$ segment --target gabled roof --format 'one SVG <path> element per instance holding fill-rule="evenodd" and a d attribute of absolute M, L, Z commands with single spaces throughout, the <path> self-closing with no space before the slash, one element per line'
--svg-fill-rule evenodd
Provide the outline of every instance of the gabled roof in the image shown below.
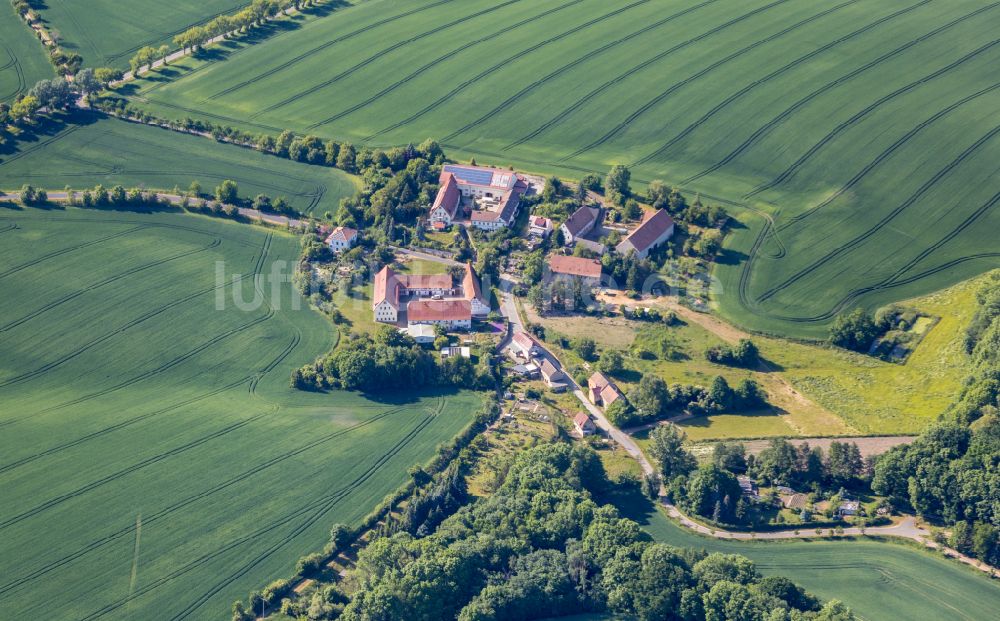
<path fill-rule="evenodd" d="M 605 407 L 609 406 L 623 396 L 619 389 L 612 384 L 610 384 L 602 389 L 600 394 L 602 402 Z"/>
<path fill-rule="evenodd" d="M 604 406 L 606 407 L 623 397 L 619 388 L 605 375 L 601 372 L 595 372 L 588 380 L 588 387 L 592 393 L 599 395 Z"/>
<path fill-rule="evenodd" d="M 511 340 L 524 350 L 529 351 L 533 347 L 537 347 L 538 345 L 537 341 L 532 336 L 526 332 L 516 332 Z"/>
<path fill-rule="evenodd" d="M 478 300 L 485 306 L 486 302 L 482 295 L 479 280 L 471 264 L 467 263 L 465 267 L 465 273 L 463 277 L 462 287 L 465 298 L 467 301 Z"/>
<path fill-rule="evenodd" d="M 408 289 L 451 289 L 453 286 L 451 274 L 397 274 L 396 277 L 399 283 L 404 287 Z"/>
<path fill-rule="evenodd" d="M 456 165 L 444 165 L 442 175 L 451 174 L 464 184 L 507 190 L 513 188 L 518 179 L 517 175 L 513 171 L 486 167 Z"/>
<path fill-rule="evenodd" d="M 386 266 L 376 274 L 374 281 L 374 287 L 372 303 L 373 309 L 383 302 L 388 301 L 392 306 L 398 310 L 398 294 L 397 290 L 399 285 L 398 279 L 396 274 L 390 267 Z"/>
<path fill-rule="evenodd" d="M 586 278 L 600 279 L 602 270 L 602 266 L 600 262 L 594 259 L 590 259 L 579 257 L 559 255 L 554 255 L 550 257 L 549 264 L 551 271 L 556 274 L 562 274 Z"/>
<path fill-rule="evenodd" d="M 639 253 L 644 253 L 657 241 L 674 225 L 674 221 L 666 210 L 661 209 L 654 211 L 646 216 L 644 220 L 622 243 L 628 243 Z"/>
<path fill-rule="evenodd" d="M 471 305 L 467 300 L 423 300 L 411 301 L 407 307 L 407 322 L 424 321 L 450 321 L 471 320 Z"/>
<path fill-rule="evenodd" d="M 443 208 L 449 215 L 449 217 L 454 218 L 459 204 L 461 195 L 455 176 L 448 172 L 443 172 L 440 179 L 440 188 L 431 209 L 432 214 L 438 207 Z"/>
<path fill-rule="evenodd" d="M 553 365 L 548 359 L 544 359 L 541 364 L 540 369 L 542 375 L 548 378 L 552 378 L 556 376 L 561 376 L 562 372 Z"/>
<path fill-rule="evenodd" d="M 587 229 L 595 223 L 599 215 L 599 209 L 586 206 L 582 206 L 570 216 L 570 217 L 564 224 L 569 233 L 574 237 Z"/>
<path fill-rule="evenodd" d="M 539 216 L 531 216 L 530 221 L 530 226 L 545 229 L 549 229 L 552 225 L 552 221 L 548 218 L 543 217 Z"/>
<path fill-rule="evenodd" d="M 574 424 L 578 427 L 582 429 L 594 425 L 590 418 L 586 413 L 582 412 L 578 412 L 574 418 Z"/>
<path fill-rule="evenodd" d="M 338 226 L 333 230 L 325 240 L 327 244 L 335 240 L 348 243 L 356 237 L 358 233 L 357 230 L 347 227 Z"/>

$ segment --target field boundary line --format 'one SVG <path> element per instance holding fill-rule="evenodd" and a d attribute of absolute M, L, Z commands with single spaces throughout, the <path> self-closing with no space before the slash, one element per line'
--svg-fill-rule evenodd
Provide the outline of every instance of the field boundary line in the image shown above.
<path fill-rule="evenodd" d="M 610 43 L 592 53 L 587 54 L 552 72 L 525 87 L 479 118 L 454 131 L 443 138 L 442 141 L 450 141 L 471 129 L 480 125 L 514 104 L 527 93 L 544 84 L 567 70 L 585 62 L 594 56 L 619 44 L 623 40 L 619 40 Z M 758 7 L 740 16 L 715 27 L 704 33 L 685 42 L 678 44 L 659 54 L 655 58 L 660 59 L 690 44 L 707 38 L 743 20 L 790 1 L 791 0 L 775 0 L 769 4 Z"/>
<path fill-rule="evenodd" d="M 895 57 L 909 49 L 971 18 L 1000 6 L 1000 2 L 994 2 L 957 18 L 922 35 L 831 81 L 800 99 L 780 113 L 763 126 L 754 131 L 750 136 L 723 158 L 707 168 L 681 181 L 682 184 L 691 183 L 721 168 L 743 153 L 773 128 L 784 123 L 787 119 L 800 109 L 826 93 L 833 90 L 865 72 Z"/>
<path fill-rule="evenodd" d="M 803 164 L 842 132 L 852 126 L 859 120 L 887 102 L 943 75 L 996 46 L 1000 39 L 996 39 L 978 48 L 945 66 L 910 83 L 876 100 L 836 127 L 828 133 L 805 153 L 772 180 L 758 185 L 751 191 L 742 196 L 746 200 L 791 178 Z"/>
<path fill-rule="evenodd" d="M 756 41 L 705 67 L 691 76 L 674 84 L 645 103 L 602 136 L 567 156 L 563 157 L 562 161 L 572 159 L 603 144 L 625 129 L 633 122 L 678 90 L 708 74 L 715 69 L 761 46 L 771 42 L 799 28 L 822 18 L 840 9 L 855 3 L 860 0 L 848 0 L 848 1 L 825 10 L 804 19 L 764 38 Z M 585 97 L 589 98 L 657 62 L 659 58 L 655 57 L 634 67 L 620 76 L 606 83 Z M 710 33 L 692 39 L 673 49 L 677 49 L 699 41 Z"/>
<path fill-rule="evenodd" d="M 804 277 L 840 256 L 849 252 L 866 241 L 881 230 L 890 222 L 918 201 L 940 181 L 960 165 L 981 147 L 1000 133 L 1000 124 L 978 139 L 926 181 L 902 203 L 887 213 L 874 225 L 845 243 L 839 245 L 834 249 L 797 272 L 779 284 L 769 289 L 757 297 L 757 303 L 764 302 Z"/>
<path fill-rule="evenodd" d="M 579 4 L 587 0 L 569 0 L 569 1 L 538 14 L 502 28 L 489 34 L 466 43 L 421 66 L 414 71 L 365 100 L 351 106 L 323 120 L 307 126 L 308 131 L 335 121 L 369 105 L 380 99 L 387 94 L 406 84 L 421 74 L 473 47 L 555 13 L 571 6 Z"/>
<path fill-rule="evenodd" d="M 191 504 L 247 479 L 252 476 L 272 466 L 355 430 L 369 425 L 389 416 L 402 411 L 406 408 L 399 407 L 387 410 L 367 420 L 310 441 L 304 445 L 270 459 L 207 489 L 187 497 L 148 516 L 145 520 L 147 524 L 153 523 L 186 507 Z M 89 544 L 26 575 L 0 586 L 0 595 L 19 587 L 87 554 L 133 532 L 134 526 L 130 525 L 94 541 Z M 251 378 L 247 377 L 240 380 L 240 384 Z"/>
<path fill-rule="evenodd" d="M 392 124 L 362 139 L 365 142 L 409 124 L 445 103 L 469 86 L 515 61 L 536 51 L 544 46 L 562 39 L 649 1 L 650 0 L 639 0 L 629 5 L 624 6 L 537 43 L 506 58 L 460 84 L 440 98 L 424 107 L 405 119 Z M 592 51 L 587 53 L 588 58 L 643 34 L 719 0 L 703 0 L 702 2 L 670 15 Z"/>
<path fill-rule="evenodd" d="M 422 39 L 436 35 L 449 28 L 478 18 L 526 0 L 506 0 L 489 7 L 440 25 L 404 40 L 395 43 L 360 62 L 336 74 L 332 77 L 312 85 L 276 103 L 265 107 L 250 115 L 249 119 L 254 120 L 267 113 L 290 104 L 319 91 L 351 75 L 390 53 Z"/>
<path fill-rule="evenodd" d="M 876 167 L 921 131 L 963 105 L 980 97 L 1000 89 L 1000 81 L 992 85 L 964 97 L 943 108 L 909 130 L 864 167 L 826 199 L 802 212 L 791 217 L 779 226 L 777 230 L 784 230 L 805 219 L 827 206 L 853 187 L 871 172 Z"/>
<path fill-rule="evenodd" d="M 700 127 L 724 108 L 746 94 L 763 84 L 834 47 L 880 26 L 885 23 L 910 12 L 933 1 L 934 0 L 922 0 L 892 13 L 881 17 L 862 27 L 825 44 L 801 56 L 781 67 L 754 81 L 733 93 L 714 106 L 707 112 L 676 135 L 648 154 L 631 163 L 633 167 L 643 165 L 665 153 L 678 142 Z"/>

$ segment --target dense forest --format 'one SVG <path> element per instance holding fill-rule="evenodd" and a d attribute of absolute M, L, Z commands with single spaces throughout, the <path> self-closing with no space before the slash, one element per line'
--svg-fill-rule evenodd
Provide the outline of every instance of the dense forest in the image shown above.
<path fill-rule="evenodd" d="M 404 531 L 374 541 L 359 554 L 355 577 L 361 587 L 345 606 L 335 600 L 327 604 L 331 617 L 360 621 L 405 618 L 413 620 L 459 619 L 463 621 L 535 619 L 589 612 L 605 612 L 644 619 L 709 620 L 713 621 L 848 620 L 855 617 L 839 601 L 822 604 L 784 577 L 762 577 L 751 561 L 738 555 L 712 554 L 650 542 L 636 523 L 621 517 L 613 506 L 598 504 L 593 493 L 609 484 L 598 456 L 586 446 L 557 443 L 540 445 L 518 454 L 495 494 L 462 507 L 425 536 Z M 450 499 L 462 496 L 453 473 L 444 472 L 438 497 Z"/>

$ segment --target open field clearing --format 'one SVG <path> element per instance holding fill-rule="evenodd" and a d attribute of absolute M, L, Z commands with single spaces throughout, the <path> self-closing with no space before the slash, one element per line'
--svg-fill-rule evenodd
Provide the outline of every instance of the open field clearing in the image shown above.
<path fill-rule="evenodd" d="M 1000 86 L 992 69 L 1000 58 L 1000 4 L 979 0 L 751 0 L 624 0 L 610 4 L 596 0 L 391 2 L 375 0 L 305 24 L 296 34 L 249 48 L 224 62 L 185 60 L 170 69 L 180 78 L 166 83 L 154 76 L 124 90 L 136 103 L 166 118 L 196 117 L 272 134 L 285 128 L 372 145 L 394 145 L 436 136 L 453 155 L 572 176 L 629 163 L 639 182 L 660 178 L 728 206 L 741 220 L 716 271 L 724 290 L 718 300 L 723 313 L 744 327 L 808 337 L 822 337 L 833 315 L 856 305 L 871 307 L 945 287 L 1000 263 L 994 232 L 999 225 Z"/>
<path fill-rule="evenodd" d="M 0 150 L 0 188 L 16 189 L 25 183 L 48 189 L 62 189 L 66 184 L 76 188 L 92 187 L 99 183 L 109 187 L 117 184 L 169 190 L 177 186 L 184 192 L 195 179 L 202 185 L 203 193 L 210 193 L 222 180 L 231 179 L 238 183 L 240 196 L 249 199 L 261 192 L 272 197 L 284 196 L 292 207 L 305 213 L 320 216 L 326 211 L 335 211 L 341 198 L 352 195 L 356 190 L 355 178 L 337 169 L 302 164 L 198 137 L 113 119 L 103 119 L 81 114 L 72 118 L 73 124 L 57 125 L 34 141 L 8 145 L 9 151 Z"/>
<path fill-rule="evenodd" d="M 734 542 L 699 536 L 675 524 L 643 498 L 634 497 L 616 502 L 627 516 L 638 521 L 655 540 L 669 544 L 744 555 L 752 559 L 764 575 L 784 575 L 823 599 L 841 599 L 861 618 L 867 621 L 896 621 L 900 619 L 946 619 L 958 621 L 977 621 L 994 617 L 1000 602 L 1000 587 L 980 572 L 925 550 L 903 545 L 868 540 L 842 541 Z"/>
<path fill-rule="evenodd" d="M 290 371 L 329 349 L 336 334 L 330 324 L 300 301 L 288 281 L 272 288 L 274 270 L 287 276 L 299 250 L 296 237 L 197 216 L 0 207 L 0 456 L 0 488 L 5 492 L 0 517 L 0 605 L 4 618 L 145 619 L 219 618 L 228 615 L 232 601 L 278 577 L 291 575 L 296 559 L 323 546 L 332 522 L 356 523 L 387 494 L 405 481 L 408 466 L 425 461 L 470 421 L 478 398 L 466 393 L 414 395 L 374 402 L 354 393 L 304 393 L 288 388 Z M 256 274 L 262 297 L 254 304 Z"/>
<path fill-rule="evenodd" d="M 53 77 L 54 73 L 42 45 L 29 28 L 15 13 L 10 4 L 0 7 L 0 102 L 10 102 L 17 95 L 25 92 L 39 80 Z"/>
<path fill-rule="evenodd" d="M 81 54 L 85 66 L 113 66 L 127 70 L 129 59 L 140 47 L 170 44 L 173 36 L 194 25 L 206 22 L 218 15 L 233 12 L 249 3 L 242 0 L 181 0 L 167 4 L 144 0 L 130 2 L 126 5 L 102 0 L 83 3 L 70 0 L 47 0 L 38 12 L 48 27 L 61 35 L 61 46 L 69 52 Z"/>

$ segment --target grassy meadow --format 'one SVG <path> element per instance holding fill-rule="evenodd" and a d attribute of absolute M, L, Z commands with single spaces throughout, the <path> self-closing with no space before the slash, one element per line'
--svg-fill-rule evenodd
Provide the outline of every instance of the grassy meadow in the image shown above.
<path fill-rule="evenodd" d="M 207 139 L 109 118 L 100 118 L 82 113 L 46 124 L 35 134 L 0 148 L 0 188 L 13 190 L 25 183 L 49 189 L 92 187 L 99 183 L 109 187 L 117 184 L 169 190 L 177 186 L 184 192 L 193 181 L 199 181 L 204 193 L 210 193 L 222 180 L 231 179 L 238 183 L 240 196 L 248 199 L 262 192 L 272 197 L 284 196 L 294 209 L 320 217 L 327 211 L 335 212 L 341 198 L 352 195 L 356 189 L 357 178 L 337 169 L 302 164 Z"/>
<path fill-rule="evenodd" d="M 392 2 L 373 0 L 304 24 L 294 37 L 281 37 L 244 50 L 225 61 L 188 59 L 171 67 L 169 82 L 154 75 L 122 91 L 147 110 L 171 118 L 190 116 L 272 133 L 284 128 L 371 145 L 394 145 L 436 136 L 453 156 L 578 177 L 586 171 L 605 172 L 612 163 L 629 164 L 638 183 L 658 178 L 728 206 L 740 220 L 716 272 L 723 291 L 718 300 L 722 313 L 743 327 L 804 337 L 821 337 L 834 314 L 857 305 L 869 308 L 942 288 L 1000 264 L 993 233 L 1000 224 L 998 177 L 1000 88 L 991 69 L 1000 58 L 995 32 L 1000 24 L 1000 6 L 980 0 L 891 0 L 875 3 L 852 0 L 638 0 L 609 3 L 593 0 Z"/>
<path fill-rule="evenodd" d="M 957 621 L 977 621 L 994 617 L 1000 602 L 1000 586 L 980 572 L 925 550 L 910 546 L 863 539 L 852 541 L 822 541 L 745 542 L 727 541 L 700 536 L 677 525 L 645 499 L 632 495 L 614 500 L 626 516 L 638 521 L 655 540 L 673 545 L 744 555 L 752 559 L 763 574 L 786 576 L 823 599 L 840 599 L 850 606 L 860 619 L 868 621 L 896 621 L 900 619 L 947 619 Z"/>
<path fill-rule="evenodd" d="M 27 25 L 15 13 L 11 5 L 6 4 L 0 7 L 0 102 L 10 102 L 18 95 L 24 93 L 38 80 L 54 77 L 54 71 L 46 56 L 45 49 Z"/>
<path fill-rule="evenodd" d="M 227 617 L 231 602 L 279 577 L 290 576 L 297 558 L 322 547 L 333 522 L 357 523 L 387 494 L 405 481 L 407 467 L 425 461 L 470 421 L 479 397 L 468 393 L 432 393 L 371 400 L 354 393 L 304 393 L 288 388 L 290 371 L 330 348 L 335 329 L 301 300 L 287 281 L 274 288 L 273 272 L 287 275 L 298 253 L 298 240 L 291 235 L 199 216 L 58 209 L 23 209 L 0 206 L 0 463 L 4 500 L 0 513 L 0 604 L 4 618 L 147 619 L 198 619 Z M 261 274 L 257 304 L 253 276 Z"/>
<path fill-rule="evenodd" d="M 680 422 L 691 440 L 793 436 L 816 436 L 917 434 L 938 417 L 955 399 L 967 375 L 968 357 L 963 348 L 964 332 L 976 309 L 975 294 L 981 285 L 981 279 L 973 279 L 922 297 L 904 301 L 903 305 L 939 319 L 904 364 L 887 362 L 831 347 L 760 336 L 752 336 L 771 372 L 759 372 L 711 363 L 704 359 L 705 349 L 728 342 L 690 320 L 671 327 L 616 318 L 540 316 L 525 307 L 529 321 L 545 326 L 549 345 L 556 347 L 561 359 L 571 366 L 585 363 L 572 349 L 559 348 L 556 338 L 561 335 L 569 339 L 594 338 L 599 350 L 612 349 L 626 352 L 626 371 L 616 380 L 627 391 L 645 373 L 653 373 L 669 383 L 708 385 L 719 374 L 732 385 L 748 377 L 763 385 L 774 408 L 745 414 L 725 413 L 686 419 Z M 635 354 L 640 349 L 655 355 L 647 360 Z M 788 387 L 806 398 L 799 399 Z M 641 432 L 636 439 L 645 441 Z"/>

